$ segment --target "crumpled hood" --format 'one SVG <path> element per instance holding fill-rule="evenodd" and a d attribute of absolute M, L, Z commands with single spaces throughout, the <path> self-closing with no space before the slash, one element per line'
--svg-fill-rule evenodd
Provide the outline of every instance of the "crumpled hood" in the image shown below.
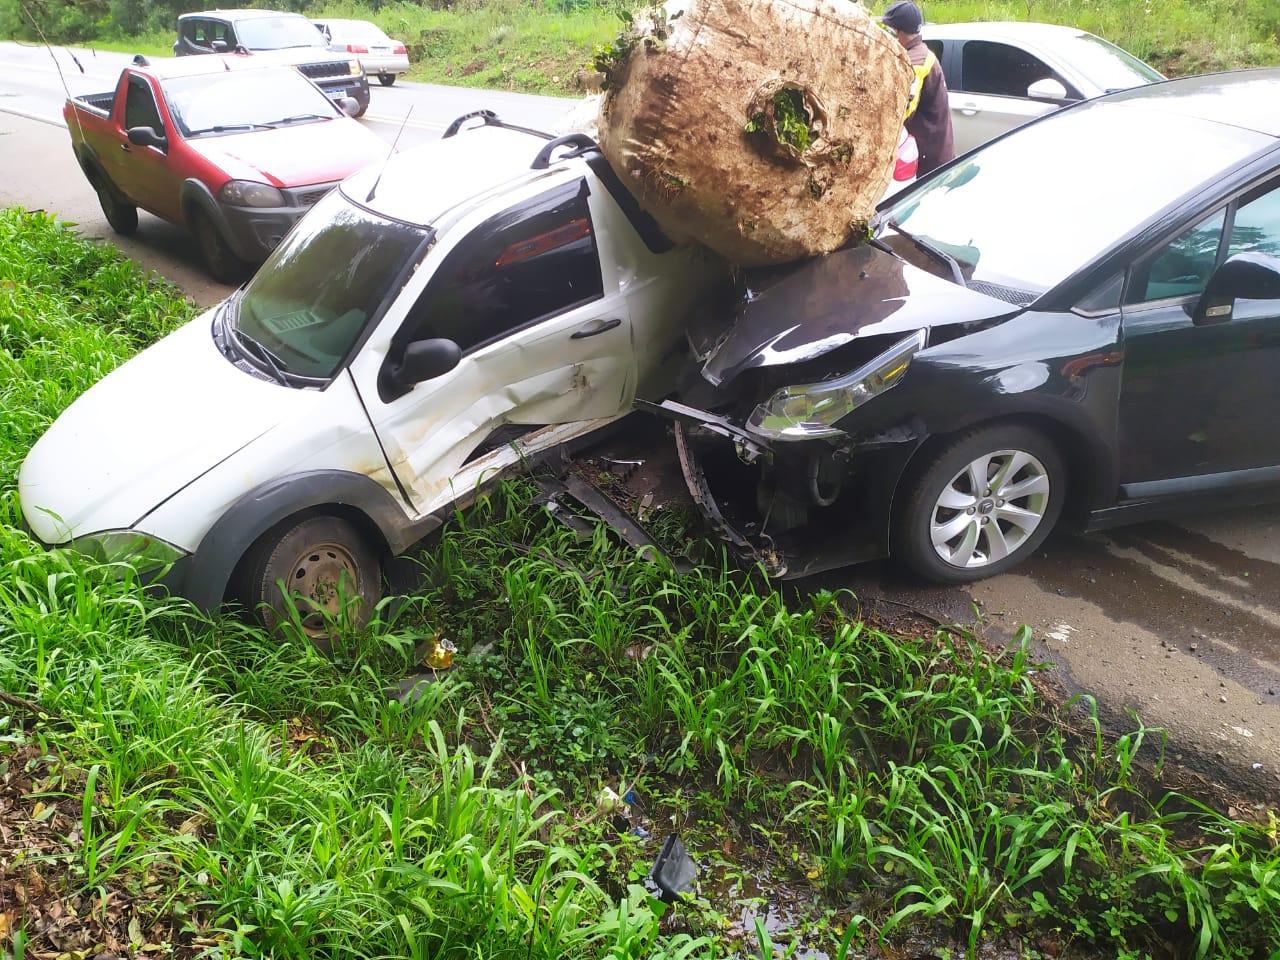
<path fill-rule="evenodd" d="M 747 369 L 785 365 L 809 361 L 859 338 L 895 333 L 908 334 L 923 328 L 985 321 L 1020 313 L 1022 308 L 950 282 L 903 261 L 871 245 L 862 245 L 805 262 L 741 304 L 732 327 L 707 355 L 702 376 L 717 386 L 730 382 Z"/>
<path fill-rule="evenodd" d="M 211 314 L 206 314 L 174 332 L 118 368 L 72 403 L 32 448 L 19 472 L 18 485 L 23 514 L 33 533 L 46 544 L 63 543 L 76 536 L 131 526 L 162 502 L 320 395 L 316 392 L 288 388 L 257 379 L 233 366 L 217 349 L 211 335 Z"/>
<path fill-rule="evenodd" d="M 247 179 L 287 188 L 341 180 L 367 165 L 386 156 L 388 148 L 383 140 L 350 117 L 335 117 L 330 120 L 298 123 L 294 125 L 227 135 L 194 138 L 186 142 L 188 146 L 234 179 Z"/>

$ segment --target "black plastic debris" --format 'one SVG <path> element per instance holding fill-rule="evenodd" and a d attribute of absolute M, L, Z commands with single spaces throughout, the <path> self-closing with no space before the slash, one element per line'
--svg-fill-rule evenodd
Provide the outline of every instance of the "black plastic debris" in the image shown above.
<path fill-rule="evenodd" d="M 647 878 L 647 886 L 664 902 L 676 902 L 684 894 L 693 892 L 694 885 L 699 869 L 676 834 L 667 836 Z"/>

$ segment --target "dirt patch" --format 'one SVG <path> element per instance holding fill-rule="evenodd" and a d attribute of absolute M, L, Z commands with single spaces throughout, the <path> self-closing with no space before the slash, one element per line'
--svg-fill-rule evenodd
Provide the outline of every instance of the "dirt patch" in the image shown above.
<path fill-rule="evenodd" d="M 87 884 L 83 867 L 82 778 L 65 769 L 56 758 L 29 744 L 0 746 L 0 948 L 38 960 L 81 960 L 111 957 L 193 957 L 216 944 L 185 931 L 171 908 L 162 911 L 158 904 L 169 899 L 175 882 L 165 869 L 154 869 Z"/>

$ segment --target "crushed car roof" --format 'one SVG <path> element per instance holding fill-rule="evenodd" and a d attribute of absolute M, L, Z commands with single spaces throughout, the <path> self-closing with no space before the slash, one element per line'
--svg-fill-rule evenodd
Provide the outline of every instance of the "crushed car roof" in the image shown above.
<path fill-rule="evenodd" d="M 342 192 L 349 200 L 386 218 L 423 226 L 437 225 L 446 212 L 495 190 L 509 188 L 547 175 L 560 167 L 553 163 L 548 170 L 534 171 L 529 166 L 546 141 L 533 135 L 508 128 L 488 126 L 464 131 L 451 138 L 431 142 L 392 155 L 386 164 L 376 163 L 352 176 L 342 184 Z M 377 186 L 372 201 L 367 198 L 376 180 Z"/>

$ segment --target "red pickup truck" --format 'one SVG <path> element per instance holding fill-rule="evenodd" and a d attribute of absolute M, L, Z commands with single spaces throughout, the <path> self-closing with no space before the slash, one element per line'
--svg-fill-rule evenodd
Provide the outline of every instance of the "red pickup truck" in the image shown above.
<path fill-rule="evenodd" d="M 165 220 L 185 225 L 194 235 L 211 276 L 230 283 L 243 273 L 246 264 L 261 262 L 308 209 L 347 175 L 388 154 L 388 145 L 348 115 L 358 108 L 353 100 L 336 103 L 290 65 L 262 65 L 260 60 L 231 55 L 148 60 L 140 57 L 122 73 L 115 91 L 67 99 L 64 114 L 78 162 L 98 195 L 106 217 L 115 231 L 129 235 L 137 229 L 139 206 Z"/>

